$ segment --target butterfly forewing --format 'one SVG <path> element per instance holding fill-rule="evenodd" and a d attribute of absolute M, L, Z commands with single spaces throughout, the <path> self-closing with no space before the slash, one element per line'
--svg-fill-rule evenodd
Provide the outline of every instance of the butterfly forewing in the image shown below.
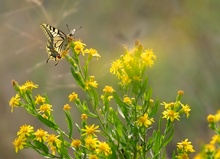
<path fill-rule="evenodd" d="M 46 36 L 47 36 L 48 40 L 51 40 L 51 42 L 53 38 L 53 44 L 55 49 L 59 52 L 61 52 L 65 50 L 68 43 L 68 40 L 66 35 L 60 30 L 59 30 L 56 28 L 47 24 L 42 24 L 40 25 Z"/>

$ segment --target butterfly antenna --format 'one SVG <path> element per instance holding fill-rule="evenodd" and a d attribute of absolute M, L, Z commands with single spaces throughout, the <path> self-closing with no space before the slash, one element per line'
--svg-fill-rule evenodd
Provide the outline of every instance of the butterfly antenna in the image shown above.
<path fill-rule="evenodd" d="M 66 24 L 68 30 L 70 33 L 70 30 L 68 26 L 68 24 Z"/>
<path fill-rule="evenodd" d="M 82 26 L 80 26 L 80 27 L 76 29 L 76 31 L 82 28 Z"/>

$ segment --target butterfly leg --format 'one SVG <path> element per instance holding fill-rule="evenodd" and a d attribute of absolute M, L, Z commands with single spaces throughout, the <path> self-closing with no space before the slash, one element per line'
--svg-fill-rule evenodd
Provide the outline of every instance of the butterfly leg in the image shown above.
<path fill-rule="evenodd" d="M 55 65 L 56 67 L 59 62 L 59 59 Z"/>
<path fill-rule="evenodd" d="M 50 58 L 51 57 L 49 57 L 46 61 L 47 64 Z"/>

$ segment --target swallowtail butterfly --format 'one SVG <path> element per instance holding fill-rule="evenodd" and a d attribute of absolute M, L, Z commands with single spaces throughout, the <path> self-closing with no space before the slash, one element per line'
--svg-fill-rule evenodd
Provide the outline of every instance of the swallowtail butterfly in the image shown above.
<path fill-rule="evenodd" d="M 75 34 L 76 29 L 74 29 L 68 34 L 67 35 L 60 30 L 50 25 L 44 23 L 40 25 L 41 28 L 47 37 L 48 40 L 46 46 L 46 50 L 48 54 L 48 58 L 46 62 L 46 63 L 51 59 L 55 60 L 56 61 L 62 58 L 62 56 L 61 56 L 64 51 L 68 51 L 69 47 L 68 44 L 69 46 L 70 41 L 74 40 L 73 39 L 73 35 Z M 59 63 L 57 62 L 55 65 L 56 65 Z"/>

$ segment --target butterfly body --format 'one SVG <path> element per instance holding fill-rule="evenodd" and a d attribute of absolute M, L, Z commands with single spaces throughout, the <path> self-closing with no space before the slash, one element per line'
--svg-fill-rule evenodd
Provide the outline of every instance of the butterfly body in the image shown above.
<path fill-rule="evenodd" d="M 74 29 L 67 35 L 60 30 L 50 25 L 44 23 L 40 25 L 41 28 L 45 34 L 48 40 L 46 46 L 46 50 L 48 54 L 48 58 L 46 62 L 50 61 L 49 60 L 49 59 L 53 59 L 55 61 L 59 61 L 62 57 L 62 53 L 68 51 L 69 48 L 68 45 L 73 39 L 72 37 L 74 34 L 76 30 L 77 29 Z M 57 62 L 56 66 L 58 64 Z"/>

